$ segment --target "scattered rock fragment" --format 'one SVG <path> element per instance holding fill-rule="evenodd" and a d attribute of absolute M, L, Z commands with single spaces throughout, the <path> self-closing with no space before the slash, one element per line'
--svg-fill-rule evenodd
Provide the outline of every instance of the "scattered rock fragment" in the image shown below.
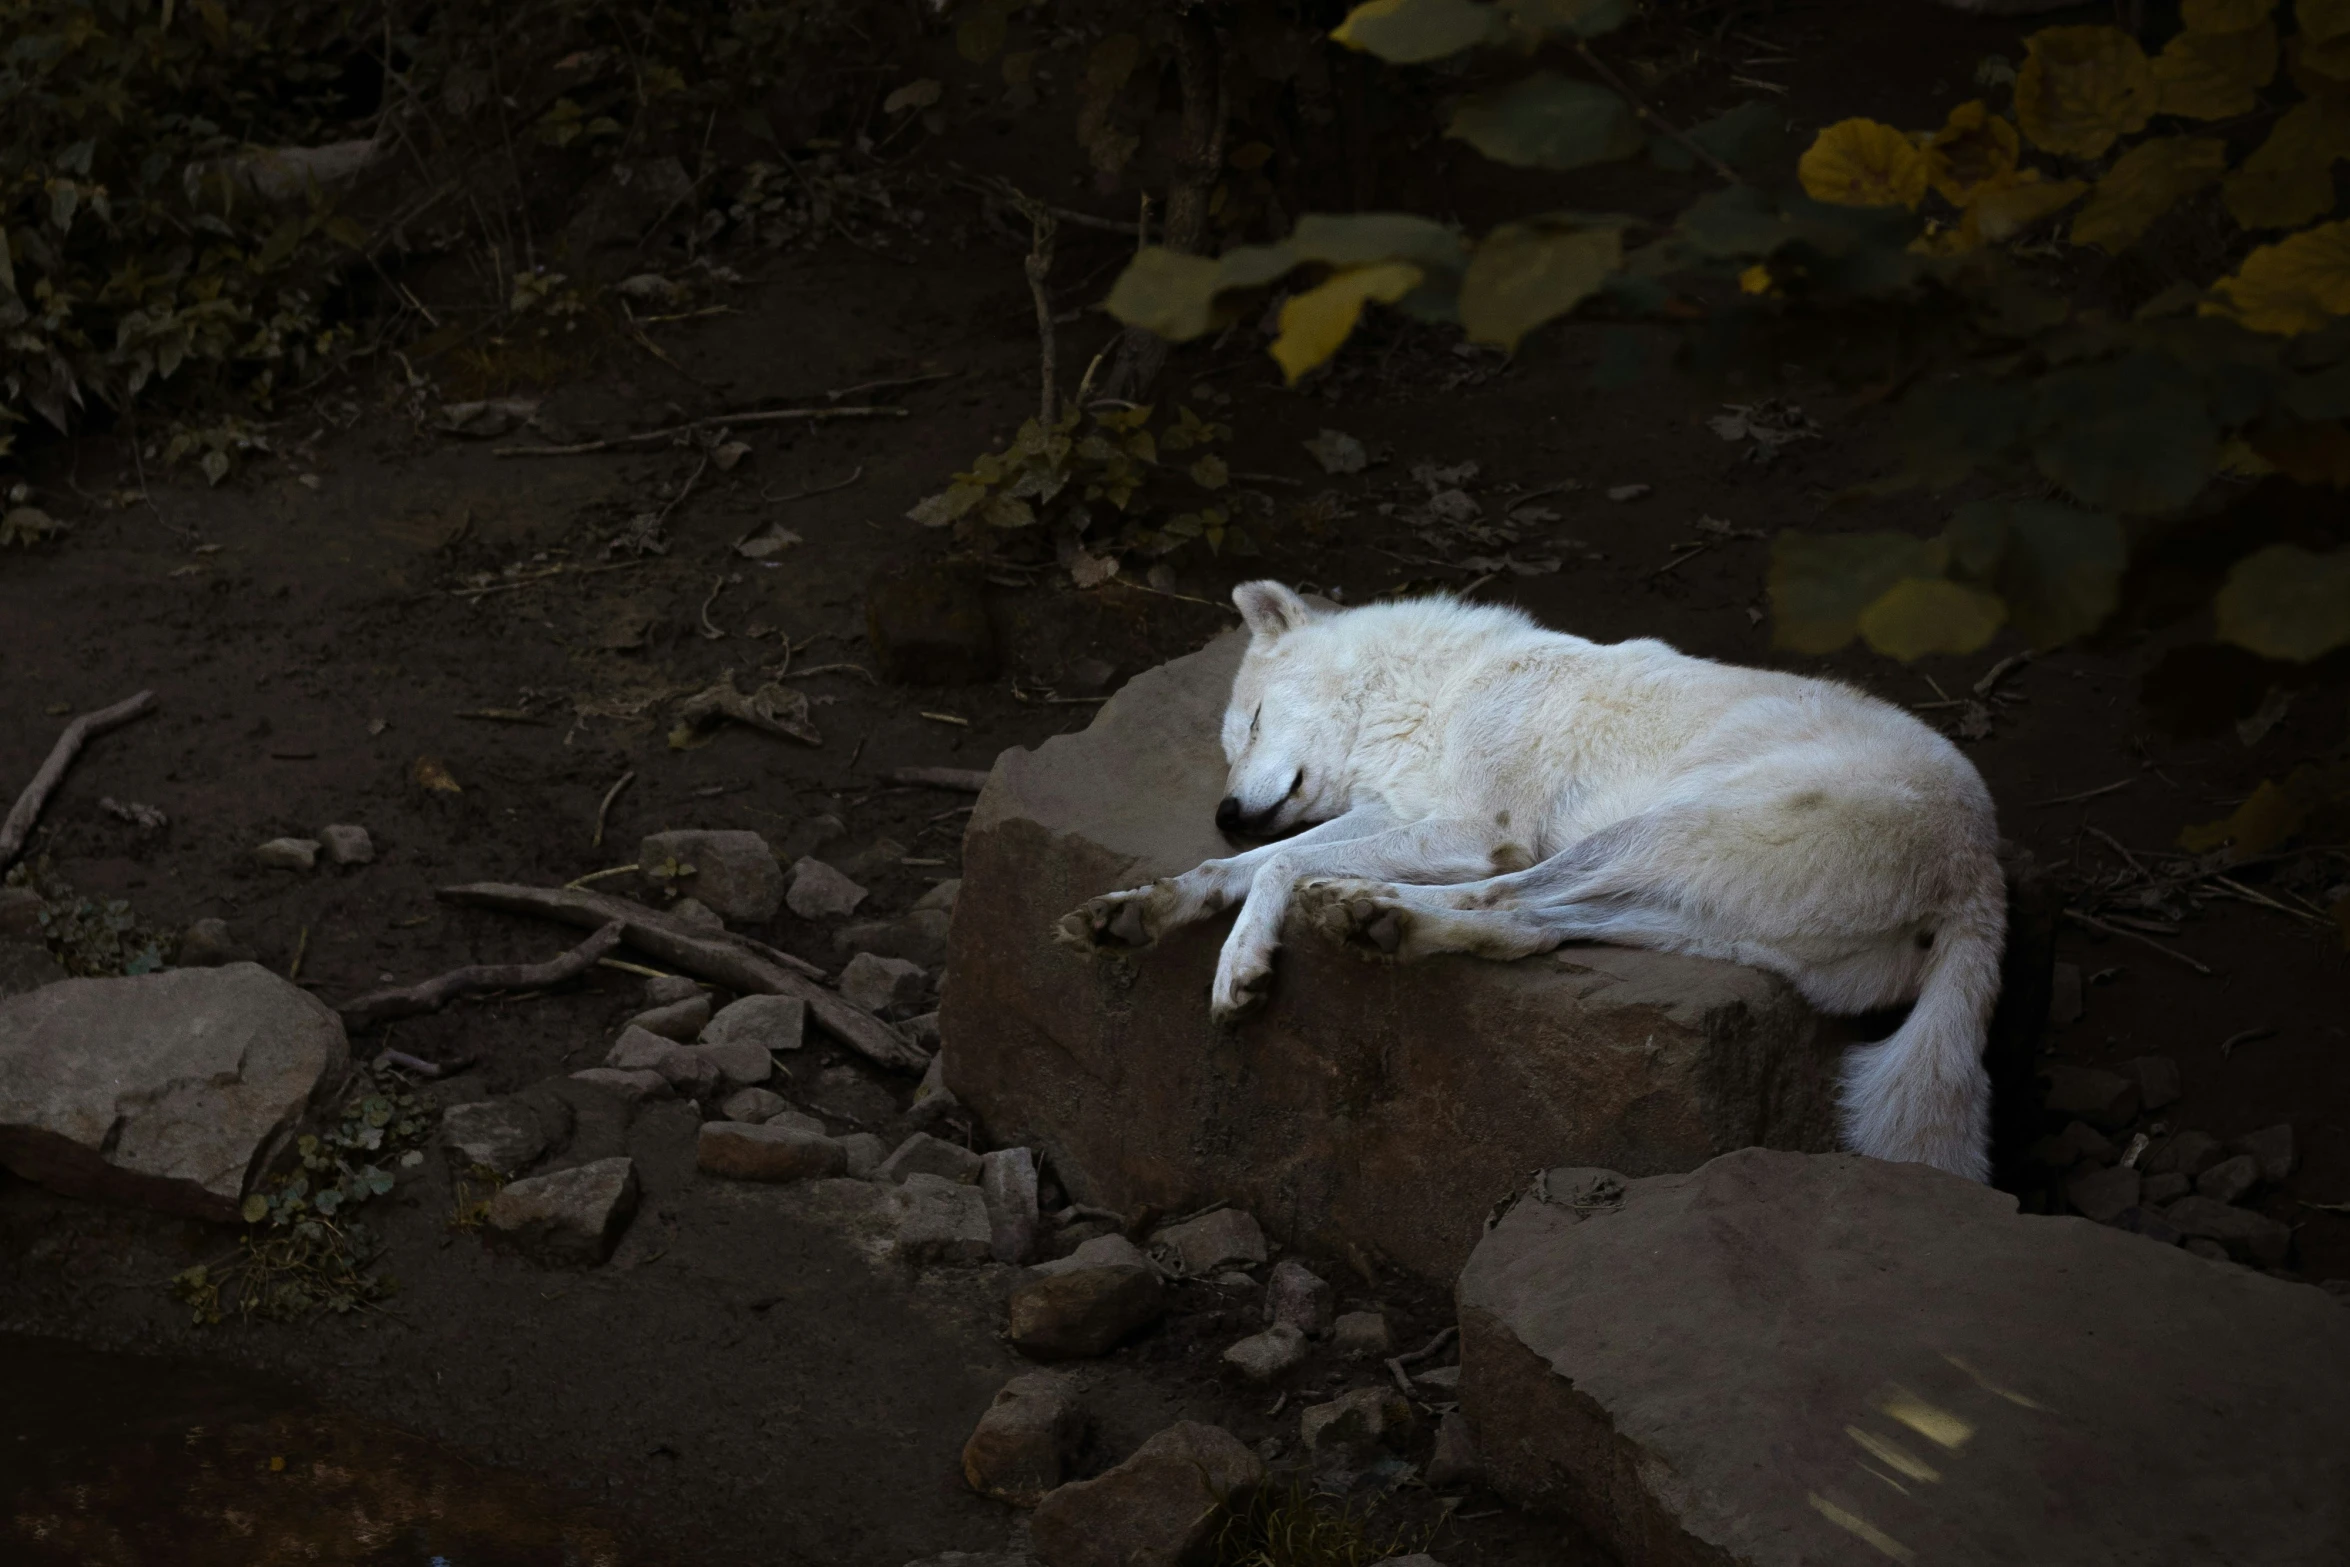
<path fill-rule="evenodd" d="M 2078 1164 L 2103 1165 L 2113 1163 L 2118 1151 L 2113 1143 L 2085 1122 L 2076 1120 L 2069 1123 L 2062 1132 L 2039 1140 L 2032 1152 L 2043 1163 L 2054 1169 L 2066 1169 Z"/>
<path fill-rule="evenodd" d="M 828 920 L 844 918 L 851 914 L 867 895 L 865 889 L 831 866 L 811 857 L 803 857 L 792 866 L 785 902 L 794 914 L 808 920 Z"/>
<path fill-rule="evenodd" d="M 2141 1056 L 2128 1063 L 2139 1085 L 2141 1109 L 2149 1112 L 2162 1109 L 2178 1100 L 2181 1093 L 2181 1080 L 2177 1062 L 2168 1056 Z"/>
<path fill-rule="evenodd" d="M 2109 1168 L 2088 1169 L 2074 1176 L 2066 1185 L 2067 1197 L 2078 1212 L 2096 1222 L 2112 1223 L 2124 1210 L 2136 1206 L 2140 1200 L 2142 1175 L 2134 1168 L 2117 1165 Z"/>
<path fill-rule="evenodd" d="M 1266 1286 L 1265 1314 L 1269 1322 L 1294 1326 L 1309 1337 L 1322 1337 L 1331 1330 L 1334 1310 L 1332 1286 L 1304 1264 L 1291 1257 L 1275 1265 Z"/>
<path fill-rule="evenodd" d="M 1334 1400 L 1306 1407 L 1300 1414 L 1300 1438 L 1308 1452 L 1339 1451 L 1358 1455 L 1392 1444 L 1412 1429 L 1415 1419 L 1410 1403 L 1389 1386 L 1354 1389 Z"/>
<path fill-rule="evenodd" d="M 758 923 L 773 919 L 784 898 L 784 877 L 773 852 L 763 837 L 752 831 L 684 829 L 650 834 L 640 842 L 637 864 L 648 888 L 672 898 L 689 895 L 725 920 Z"/>
<path fill-rule="evenodd" d="M 2240 1154 L 2220 1161 L 2202 1172 L 2195 1180 L 2195 1190 L 2202 1196 L 2224 1203 L 2234 1204 L 2242 1201 L 2261 1182 L 2259 1164 L 2251 1155 Z"/>
<path fill-rule="evenodd" d="M 763 1052 L 798 1051 L 804 1044 L 806 1002 L 796 997 L 756 995 L 744 997 L 719 1010 L 701 1031 L 698 1039 L 705 1046 L 753 1045 Z"/>
<path fill-rule="evenodd" d="M 624 1069 L 608 1067 L 597 1067 L 570 1073 L 572 1080 L 590 1083 L 615 1093 L 630 1102 L 670 1097 L 673 1091 L 669 1082 L 660 1073 L 647 1069 Z"/>
<path fill-rule="evenodd" d="M 2188 1236 L 2181 1243 L 2182 1249 L 2209 1261 L 2233 1265 L 2233 1260 L 2225 1247 L 2215 1240 L 2200 1236 Z"/>
<path fill-rule="evenodd" d="M 501 1176 L 511 1176 L 539 1158 L 547 1149 L 551 1136 L 538 1111 L 516 1099 L 508 1098 L 453 1105 L 442 1113 L 441 1134 L 457 1173 L 483 1167 Z"/>
<path fill-rule="evenodd" d="M 991 1224 L 991 1256 L 1000 1263 L 1019 1264 L 1029 1261 L 1035 1250 L 1039 1222 L 1037 1165 L 1033 1152 L 1025 1147 L 994 1150 L 982 1156 L 979 1183 Z"/>
<path fill-rule="evenodd" d="M 1032 1272 L 1032 1277 L 1016 1286 L 1009 1297 L 1007 1339 L 1017 1351 L 1036 1359 L 1063 1359 L 1099 1355 L 1158 1318 L 1165 1310 L 1165 1289 L 1158 1272 L 1144 1261 L 1093 1264 L 1069 1258 Z"/>
<path fill-rule="evenodd" d="M 917 908 L 896 919 L 861 922 L 844 927 L 834 939 L 838 950 L 854 954 L 864 953 L 909 961 L 924 970 L 934 969 L 945 963 L 951 918 L 944 910 Z"/>
<path fill-rule="evenodd" d="M 905 1177 L 895 1196 L 901 1207 L 895 1243 L 897 1257 L 916 1264 L 975 1265 L 989 1260 L 993 1233 L 985 1197 L 977 1188 L 935 1175 L 915 1173 Z"/>
<path fill-rule="evenodd" d="M 1450 1411 L 1439 1419 L 1432 1453 L 1425 1472 L 1426 1483 L 1437 1489 L 1481 1484 L 1482 1470 L 1469 1421 L 1459 1411 Z"/>
<path fill-rule="evenodd" d="M 876 1170 L 874 1179 L 895 1183 L 915 1174 L 927 1174 L 964 1184 L 977 1182 L 983 1167 L 982 1157 L 968 1149 L 919 1131 L 908 1137 Z"/>
<path fill-rule="evenodd" d="M 726 931 L 726 922 L 722 916 L 696 898 L 688 896 L 679 898 L 667 910 L 670 919 L 687 930 L 707 935 L 723 935 Z"/>
<path fill-rule="evenodd" d="M 2180 1198 L 2163 1211 L 2163 1217 L 2184 1236 L 2200 1237 L 2220 1243 L 2234 1257 L 2269 1268 L 2283 1264 L 2292 1238 L 2288 1226 L 2259 1214 L 2199 1194 Z"/>
<path fill-rule="evenodd" d="M 2193 1179 L 2225 1156 L 2218 1139 L 2205 1132 L 2189 1129 L 2178 1133 L 2157 1149 L 2144 1164 L 2149 1173 L 2177 1173 Z"/>
<path fill-rule="evenodd" d="M 253 852 L 255 861 L 264 868 L 307 872 L 314 868 L 320 846 L 317 840 L 289 837 L 282 837 L 259 844 Z"/>
<path fill-rule="evenodd" d="M 176 965 L 183 968 L 212 967 L 253 960 L 252 950 L 235 940 L 226 921 L 218 918 L 205 918 L 194 921 L 181 936 L 176 951 Z"/>
<path fill-rule="evenodd" d="M 726 1120 L 748 1124 L 764 1124 L 789 1108 L 787 1102 L 779 1095 L 765 1088 L 747 1087 L 729 1095 L 720 1106 L 720 1113 Z"/>
<path fill-rule="evenodd" d="M 1333 1329 L 1334 1344 L 1339 1351 L 1350 1356 L 1384 1358 L 1393 1353 L 1391 1333 L 1384 1314 L 1378 1311 L 1360 1311 L 1343 1314 L 1336 1318 Z"/>
<path fill-rule="evenodd" d="M 1062 1373 L 1039 1370 L 1015 1376 L 999 1390 L 964 1447 L 962 1461 L 966 1482 L 977 1492 L 1021 1507 L 1033 1507 L 1060 1485 L 1085 1435 L 1086 1422 L 1074 1379 Z"/>
<path fill-rule="evenodd" d="M 806 1112 L 785 1108 L 769 1118 L 765 1124 L 794 1129 L 816 1136 L 828 1136 L 827 1128 L 821 1119 Z"/>
<path fill-rule="evenodd" d="M 67 974 L 44 944 L 30 940 L 0 939 L 0 997 L 22 994 L 65 979 Z"/>
<path fill-rule="evenodd" d="M 906 1112 L 907 1119 L 916 1126 L 930 1125 L 959 1107 L 959 1100 L 944 1084 L 944 1053 L 942 1048 L 931 1060 Z"/>
<path fill-rule="evenodd" d="M 754 1086 L 769 1080 L 773 1073 L 773 1063 L 767 1049 L 754 1040 L 746 1038 L 730 1038 L 718 1043 L 704 1043 L 686 1049 L 709 1063 L 723 1086 L 731 1089 Z"/>
<path fill-rule="evenodd" d="M 490 1239 L 546 1265 L 592 1265 L 604 1261 L 637 1207 L 638 1187 L 631 1159 L 615 1156 L 566 1170 L 516 1180 L 501 1188 L 492 1200 L 485 1225 Z"/>
<path fill-rule="evenodd" d="M 328 863 L 339 867 L 371 864 L 376 856 L 369 831 L 361 825 L 337 824 L 319 828 L 318 841 L 320 849 Z"/>
<path fill-rule="evenodd" d="M 1174 1253 L 1183 1274 L 1206 1277 L 1230 1265 L 1257 1265 L 1267 1261 L 1265 1235 L 1253 1216 L 1244 1211 L 1228 1207 L 1158 1231 L 1152 1238 L 1154 1247 L 1165 1247 Z"/>
<path fill-rule="evenodd" d="M 2253 1157 L 2257 1164 L 2261 1178 L 2272 1183 L 2283 1182 L 2292 1172 L 2296 1163 L 2296 1151 L 2293 1131 L 2290 1123 L 2281 1123 L 2236 1139 L 2229 1145 L 2235 1152 Z"/>
<path fill-rule="evenodd" d="M 690 997 L 646 1010 L 628 1019 L 625 1027 L 642 1030 L 679 1043 L 692 1042 L 711 1019 L 711 1003 L 707 995 L 697 994 Z"/>
<path fill-rule="evenodd" d="M 638 1026 L 632 1025 L 624 1028 L 607 1053 L 603 1065 L 609 1068 L 625 1071 L 659 1071 L 661 1064 L 680 1049 L 678 1042 Z"/>
<path fill-rule="evenodd" d="M 838 988 L 844 998 L 869 1011 L 885 1014 L 894 1008 L 919 1002 L 928 991 L 927 977 L 921 965 L 899 958 L 886 957 L 863 951 L 848 963 L 839 977 Z"/>
<path fill-rule="evenodd" d="M 2139 1201 L 2148 1206 L 2160 1208 L 2193 1190 L 2193 1182 L 2186 1176 L 2173 1170 L 2161 1173 L 2147 1176 L 2142 1183 Z"/>
<path fill-rule="evenodd" d="M 2075 1116 L 2097 1128 L 2108 1132 L 2127 1126 L 2140 1110 L 2140 1089 L 2135 1079 L 2101 1069 L 2059 1064 L 2047 1069 L 2050 1085 L 2046 1104 L 2054 1114 Z"/>
<path fill-rule="evenodd" d="M 1236 1342 L 1225 1350 L 1221 1360 L 1226 1367 L 1250 1382 L 1261 1383 L 1271 1382 L 1304 1360 L 1307 1346 L 1305 1334 L 1293 1324 L 1283 1322 Z"/>
<path fill-rule="evenodd" d="M 650 1008 L 659 1008 L 694 998 L 705 994 L 702 984 L 688 976 L 663 974 L 647 978 L 643 990 L 644 1003 Z"/>
<path fill-rule="evenodd" d="M 696 1166 L 705 1173 L 735 1179 L 781 1183 L 843 1174 L 847 1158 L 840 1144 L 825 1136 L 774 1122 L 751 1124 L 728 1121 L 704 1122 L 697 1135 Z"/>
<path fill-rule="evenodd" d="M 1045 1496 L 1033 1516 L 1032 1549 L 1041 1567 L 1183 1567 L 1207 1549 L 1230 1509 L 1245 1507 L 1266 1478 L 1263 1463 L 1247 1446 L 1219 1427 L 1186 1421 L 1177 1423 L 1149 1439 L 1130 1458 L 1095 1479 L 1067 1483 Z"/>
<path fill-rule="evenodd" d="M 875 1133 L 855 1132 L 837 1139 L 847 1159 L 844 1174 L 854 1179 L 871 1179 L 886 1156 L 886 1146 Z"/>

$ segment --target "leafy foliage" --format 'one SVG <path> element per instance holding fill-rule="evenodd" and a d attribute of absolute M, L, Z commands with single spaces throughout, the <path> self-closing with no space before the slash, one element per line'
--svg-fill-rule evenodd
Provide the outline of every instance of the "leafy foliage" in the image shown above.
<path fill-rule="evenodd" d="M 1513 349 L 1541 325 L 1578 310 L 1686 322 L 1683 363 L 1701 370 L 1770 374 L 1791 360 L 1903 387 L 1903 469 L 1877 490 L 1976 479 L 2022 499 L 1961 509 L 1941 538 L 1782 536 L 1770 582 L 1781 645 L 1821 653 L 1858 637 L 1897 657 L 1973 650 L 2010 625 L 2039 645 L 2089 633 L 2113 612 L 2133 537 L 2198 507 L 2219 475 L 2277 472 L 2304 483 L 2350 484 L 2350 221 L 2335 221 L 2334 164 L 2350 152 L 2350 4 L 2302 0 L 2286 38 L 2268 0 L 2187 0 L 2182 29 L 2155 57 L 2115 26 L 2051 27 L 2031 35 L 2007 106 L 1976 99 L 1927 132 L 1851 118 L 1823 129 L 1798 162 L 1793 190 L 1751 184 L 1754 129 L 1771 118 L 1750 104 L 1681 135 L 1644 136 L 1644 112 L 1590 49 L 1627 11 L 1599 0 L 1378 0 L 1357 8 L 1331 36 L 1400 65 L 1436 60 L 1479 46 L 1571 49 L 1599 80 L 1542 69 L 1458 101 L 1448 131 L 1501 162 L 1562 169 L 1644 155 L 1670 169 L 1708 161 L 1729 180 L 1659 232 L 1628 217 L 1558 212 L 1466 236 L 1400 213 L 1301 218 L 1289 240 L 1200 259 L 1145 250 L 1113 288 L 1107 307 L 1122 320 L 1183 340 L 1236 320 L 1272 287 L 1292 288 L 1273 353 L 1293 381 L 1337 353 L 1368 301 L 1464 326 L 1471 338 Z M 2214 605 L 2219 636 L 2272 658 L 2310 660 L 2350 643 L 2350 555 L 2281 546 L 2239 564 Z M 2185 273 L 2165 235 L 2224 222 L 2223 265 Z M 2101 256 L 2126 269 L 2083 271 Z"/>
<path fill-rule="evenodd" d="M 170 934 L 144 923 L 125 900 L 97 901 L 76 895 L 43 859 L 19 863 L 8 871 L 4 885 L 29 888 L 44 901 L 36 919 L 42 941 L 69 977 L 110 977 L 150 973 L 163 967 L 173 944 Z"/>
<path fill-rule="evenodd" d="M 374 1306 L 397 1290 L 397 1282 L 373 1269 L 381 1244 L 353 1211 L 394 1190 L 394 1169 L 420 1166 L 428 1123 L 416 1095 L 360 1077 L 332 1125 L 297 1139 L 298 1166 L 247 1197 L 241 1214 L 248 1227 L 230 1261 L 189 1268 L 173 1278 L 173 1293 L 191 1307 L 198 1324 L 218 1323 L 232 1310 L 245 1317 L 298 1322 L 324 1311 L 340 1314 Z"/>
<path fill-rule="evenodd" d="M 1365 1567 L 1424 1548 L 1427 1540 L 1406 1529 L 1378 1530 L 1364 1508 L 1293 1483 L 1286 1486 L 1261 1486 L 1244 1505 L 1231 1509 L 1218 1533 L 1212 1553 L 1217 1567 Z"/>

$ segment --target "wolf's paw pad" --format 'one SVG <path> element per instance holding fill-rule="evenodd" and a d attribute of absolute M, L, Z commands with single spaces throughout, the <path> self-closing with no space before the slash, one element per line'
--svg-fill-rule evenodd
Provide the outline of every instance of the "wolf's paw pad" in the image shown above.
<path fill-rule="evenodd" d="M 1249 959 L 1239 964 L 1227 964 L 1220 967 L 1211 991 L 1211 1020 L 1219 1026 L 1233 1025 L 1261 1008 L 1269 995 L 1272 975 L 1271 964 Z"/>
<path fill-rule="evenodd" d="M 1332 880 L 1312 884 L 1300 891 L 1300 902 L 1314 926 L 1328 938 L 1373 961 L 1393 960 L 1404 942 L 1408 917 L 1383 884 L 1357 880 Z"/>
<path fill-rule="evenodd" d="M 1158 934 L 1152 901 L 1157 890 L 1154 886 L 1104 895 L 1093 899 L 1065 919 L 1064 925 L 1079 925 L 1093 945 L 1104 947 L 1144 947 L 1154 944 Z"/>

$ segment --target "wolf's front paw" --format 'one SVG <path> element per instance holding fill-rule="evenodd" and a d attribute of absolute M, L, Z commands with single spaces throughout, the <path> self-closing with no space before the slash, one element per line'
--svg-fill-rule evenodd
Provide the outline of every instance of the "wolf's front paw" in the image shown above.
<path fill-rule="evenodd" d="M 1409 932 L 1410 914 L 1397 897 L 1394 888 L 1384 883 L 1348 878 L 1312 881 L 1299 888 L 1298 901 L 1311 924 L 1326 937 L 1373 961 L 1391 961 L 1398 957 Z"/>
<path fill-rule="evenodd" d="M 1222 956 L 1211 990 L 1211 1018 L 1219 1026 L 1232 1026 L 1263 1005 L 1269 992 L 1272 975 L 1272 953 L 1252 950 L 1241 952 L 1227 950 Z"/>
<path fill-rule="evenodd" d="M 1155 943 L 1166 928 L 1168 910 L 1173 900 L 1167 882 L 1161 881 L 1148 886 L 1108 894 L 1092 899 L 1073 915 L 1096 946 L 1146 947 Z"/>

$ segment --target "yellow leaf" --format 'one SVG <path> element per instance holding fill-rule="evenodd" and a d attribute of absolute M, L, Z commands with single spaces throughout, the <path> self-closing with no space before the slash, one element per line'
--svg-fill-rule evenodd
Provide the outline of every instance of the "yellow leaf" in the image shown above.
<path fill-rule="evenodd" d="M 1740 274 L 1739 285 L 1741 292 L 1751 295 L 1766 296 L 1773 294 L 1777 286 L 1767 265 L 1757 264 L 1747 268 Z"/>
<path fill-rule="evenodd" d="M 2230 845 L 2239 859 L 2268 853 L 2292 838 L 2317 811 L 2350 797 L 2350 765 L 2309 763 L 2298 767 L 2280 783 L 2267 779 L 2228 818 L 2184 828 L 2179 837 L 2180 846 L 2197 855 Z"/>
<path fill-rule="evenodd" d="M 2310 99 L 2292 107 L 2281 117 L 2267 139 L 2223 182 L 2222 195 L 2232 217 L 2245 228 L 2295 228 L 2326 214 L 2335 203 L 2332 163 L 2350 148 L 2350 116 L 2322 102 Z"/>
<path fill-rule="evenodd" d="M 1221 277 L 1216 259 L 1185 254 L 1152 245 L 1141 250 L 1113 286 L 1103 308 L 1125 325 L 1142 327 L 1172 341 L 1185 341 L 1203 334 L 1216 324 L 1215 298 Z"/>
<path fill-rule="evenodd" d="M 2135 39 L 2111 25 L 2047 28 L 2027 38 L 2027 57 L 2015 84 L 2016 113 L 2024 135 L 2046 151 L 2084 158 L 2101 157 L 2119 137 L 2141 130 L 2155 107 L 2156 90 L 2150 65 Z"/>
<path fill-rule="evenodd" d="M 2350 641 L 2350 546 L 2323 556 L 2295 545 L 2281 544 L 2266 547 L 2236 562 L 2213 604 L 2220 638 L 2268 658 L 2309 662 Z"/>
<path fill-rule="evenodd" d="M 418 757 L 412 767 L 412 779 L 420 787 L 429 791 L 453 794 L 461 793 L 462 789 L 443 763 L 433 757 Z"/>
<path fill-rule="evenodd" d="M 2213 137 L 2159 137 L 2140 142 L 2120 157 L 2098 183 L 2089 201 L 2073 223 L 2071 238 L 2074 245 L 2094 245 L 2117 254 L 2179 200 L 2221 177 L 2226 165 L 2226 144 Z"/>
<path fill-rule="evenodd" d="M 1347 46 L 1399 64 L 1421 63 L 1464 51 L 1493 35 L 1499 19 L 1491 7 L 1468 0 L 1370 0 L 1353 8 L 1329 37 Z"/>
<path fill-rule="evenodd" d="M 2040 181 L 2036 171 L 2028 171 L 2031 177 L 1981 192 L 1966 210 L 1965 223 L 1980 243 L 2001 244 L 2071 203 L 2089 188 L 2079 180 Z"/>
<path fill-rule="evenodd" d="M 2305 40 L 2322 43 L 2350 34 L 2350 0 L 2295 0 L 2295 20 L 2300 34 Z"/>
<path fill-rule="evenodd" d="M 1954 205 L 1963 208 L 1980 188 L 2006 179 L 2016 169 L 2021 141 L 2010 121 L 1990 114 L 1986 103 L 1976 99 L 1953 108 L 1943 129 L 1927 143 L 1926 153 L 1932 187 Z"/>
<path fill-rule="evenodd" d="M 2266 22 L 2237 32 L 2183 32 L 2175 36 L 2152 65 L 2159 112 L 2194 119 L 2221 119 L 2249 113 L 2257 104 L 2257 90 L 2274 78 L 2278 61 L 2278 38 L 2273 24 Z"/>
<path fill-rule="evenodd" d="M 1565 230 L 1513 223 L 1497 229 L 1477 246 L 1460 286 L 1459 313 L 1469 339 L 1513 352 L 1526 333 L 1568 312 L 1598 291 L 1622 262 L 1621 232 L 1613 228 Z"/>
<path fill-rule="evenodd" d="M 1285 302 L 1279 316 L 1279 335 L 1270 350 L 1292 385 L 1305 373 L 1327 361 L 1345 341 L 1357 323 L 1367 301 L 1392 303 L 1420 284 L 1423 274 L 1418 267 L 1396 261 L 1339 271 L 1318 286 Z"/>
<path fill-rule="evenodd" d="M 1799 161 L 1798 172 L 1805 192 L 1818 202 L 1864 207 L 1898 206 L 1913 209 L 1924 196 L 1929 176 L 1927 156 L 1902 132 L 1889 125 L 1857 117 L 1824 128 Z"/>
<path fill-rule="evenodd" d="M 2230 315 L 2250 330 L 2281 335 L 2296 335 L 2325 328 L 2337 317 L 2350 313 L 2350 220 L 2317 226 L 2251 252 L 2235 275 L 2219 280 L 2214 289 L 2225 300 L 2206 303 L 2203 314 Z"/>
<path fill-rule="evenodd" d="M 2189 31 L 2205 33 L 2237 32 L 2254 26 L 2266 20 L 2274 9 L 2277 0 L 2183 0 L 2180 19 Z"/>
<path fill-rule="evenodd" d="M 1997 596 L 1944 579 L 1912 577 L 1899 582 L 1861 612 L 1858 629 L 1874 649 L 1905 661 L 1931 653 L 1963 653 L 1975 651 L 1990 641 L 2006 618 L 2006 606 Z"/>
<path fill-rule="evenodd" d="M 2300 40 L 2296 52 L 2297 77 L 2307 89 L 2314 86 L 2323 91 L 2338 92 L 2346 80 L 2350 80 L 2350 36 L 2314 44 L 2305 38 Z M 2323 80 L 2314 84 L 2308 82 L 2306 73 L 2312 73 Z"/>

